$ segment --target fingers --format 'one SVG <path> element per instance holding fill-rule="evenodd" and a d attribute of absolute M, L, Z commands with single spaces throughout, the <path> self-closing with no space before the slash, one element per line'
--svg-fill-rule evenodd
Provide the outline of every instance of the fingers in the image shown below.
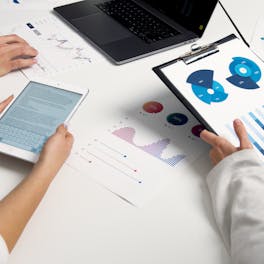
<path fill-rule="evenodd" d="M 224 155 L 221 151 L 221 150 L 214 148 L 212 148 L 209 153 L 209 156 L 213 165 L 215 165 L 221 161 L 225 156 Z"/>
<path fill-rule="evenodd" d="M 15 43 L 13 44 L 1 46 L 1 53 L 7 57 L 11 59 L 21 57 L 33 57 L 37 56 L 38 53 L 36 49 L 25 43 Z"/>
<path fill-rule="evenodd" d="M 206 130 L 203 130 L 200 134 L 200 138 L 204 141 L 212 146 L 215 146 L 217 144 L 218 140 L 219 137 L 215 134 Z"/>
<path fill-rule="evenodd" d="M 19 43 L 28 43 L 25 40 L 15 34 L 11 34 L 13 35 L 9 35 L 1 36 L 0 39 L 0 44 L 4 44 Z"/>
<path fill-rule="evenodd" d="M 61 126 L 60 124 L 56 130 L 56 133 L 61 135 L 65 136 L 65 139 L 66 137 L 69 141 L 73 141 L 73 136 L 64 125 L 65 124 L 61 124 Z"/>
<path fill-rule="evenodd" d="M 222 137 L 218 136 L 213 133 L 206 130 L 203 130 L 200 135 L 201 139 L 212 146 L 212 152 L 214 157 L 212 158 L 211 156 L 212 162 L 214 158 L 215 159 L 219 161 L 218 162 L 226 156 L 230 155 L 231 154 L 236 151 L 237 151 L 237 148 L 229 142 L 229 141 Z"/>
<path fill-rule="evenodd" d="M 239 139 L 240 143 L 240 149 L 248 149 L 253 148 L 251 143 L 248 137 L 248 135 L 246 129 L 244 125 L 241 121 L 242 120 L 236 119 L 233 123 L 234 129 Z"/>
<path fill-rule="evenodd" d="M 27 43 L 23 42 L 25 43 L 4 44 L 0 45 L 0 76 L 2 76 L 11 71 L 32 66 L 37 61 L 33 57 L 37 56 L 38 52 L 34 48 L 30 47 Z"/>
<path fill-rule="evenodd" d="M 17 69 L 21 69 L 29 67 L 33 65 L 37 62 L 37 60 L 33 58 L 34 59 L 17 59 L 10 62 L 10 71 L 17 70 Z"/>
<path fill-rule="evenodd" d="M 4 110 L 13 99 L 15 97 L 12 95 L 10 96 L 2 102 L 0 104 L 0 113 L 4 111 Z"/>
<path fill-rule="evenodd" d="M 62 124 L 58 126 L 56 130 L 56 134 L 57 133 L 65 135 L 67 133 L 67 129 L 65 128 L 64 124 Z"/>

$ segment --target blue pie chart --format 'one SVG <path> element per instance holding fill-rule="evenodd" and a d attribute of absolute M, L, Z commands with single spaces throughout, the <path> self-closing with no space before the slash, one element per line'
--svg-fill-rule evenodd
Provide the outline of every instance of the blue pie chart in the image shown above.
<path fill-rule="evenodd" d="M 253 61 L 246 58 L 240 57 L 234 57 L 232 62 L 230 63 L 229 67 L 230 73 L 231 71 L 232 76 L 228 77 L 227 80 L 234 85 L 240 88 L 247 89 L 256 89 L 260 87 L 257 83 L 261 78 L 261 71 L 258 65 L 254 62 Z"/>
<path fill-rule="evenodd" d="M 215 73 L 211 70 L 200 70 L 193 72 L 187 79 L 187 83 L 190 83 L 192 86 L 192 90 L 193 92 L 196 96 L 198 98 L 205 103 L 208 104 L 221 102 L 227 99 L 228 95 L 224 90 L 223 86 L 218 82 L 213 79 Z"/>

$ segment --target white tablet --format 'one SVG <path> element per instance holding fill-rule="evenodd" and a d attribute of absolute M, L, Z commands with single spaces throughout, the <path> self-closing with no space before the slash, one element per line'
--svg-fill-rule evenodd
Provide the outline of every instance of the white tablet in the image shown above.
<path fill-rule="evenodd" d="M 86 89 L 61 83 L 37 79 L 39 80 L 29 80 L 23 85 L 24 87 L 20 93 L 16 95 L 11 103 L 0 116 L 0 152 L 31 162 L 36 162 L 38 158 L 43 146 L 48 138 L 54 133 L 58 125 L 68 122 L 80 104 L 88 93 L 88 89 Z"/>

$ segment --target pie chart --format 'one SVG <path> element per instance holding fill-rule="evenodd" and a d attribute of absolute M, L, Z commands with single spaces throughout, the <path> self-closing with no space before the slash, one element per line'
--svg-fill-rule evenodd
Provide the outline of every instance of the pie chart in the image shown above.
<path fill-rule="evenodd" d="M 227 80 L 234 85 L 240 88 L 247 89 L 256 89 L 260 87 L 257 83 L 261 78 L 261 71 L 258 65 L 254 62 L 253 61 L 246 58 L 240 57 L 234 57 L 232 62 L 230 63 L 229 67 L 230 73 L 231 71 L 232 76 L 228 77 Z"/>
<path fill-rule="evenodd" d="M 211 70 L 198 70 L 189 75 L 187 79 L 187 83 L 190 83 L 192 86 L 192 90 L 193 92 L 196 96 L 198 98 L 205 103 L 210 105 L 212 103 L 218 103 L 223 101 L 227 99 L 228 95 L 224 90 L 223 86 L 218 82 L 213 79 L 215 73 Z"/>

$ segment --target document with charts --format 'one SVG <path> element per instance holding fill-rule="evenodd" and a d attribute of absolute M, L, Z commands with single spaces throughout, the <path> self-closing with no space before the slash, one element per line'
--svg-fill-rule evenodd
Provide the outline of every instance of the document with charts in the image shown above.
<path fill-rule="evenodd" d="M 23 38 L 35 48 L 39 51 L 39 55 L 37 57 L 37 64 L 30 68 L 23 69 L 24 74 L 29 78 L 33 78 L 36 76 L 43 76 L 41 77 L 53 76 L 60 73 L 76 70 L 81 67 L 86 67 L 98 62 L 102 59 L 102 55 L 76 33 L 69 28 L 55 17 L 51 15 L 46 16 L 38 19 L 30 19 L 21 24 L 7 27 L 2 29 L 2 33 L 9 34 L 17 34 Z"/>
<path fill-rule="evenodd" d="M 264 80 L 263 76 L 264 70 L 264 64 L 242 41 L 236 38 L 231 39 L 219 44 L 217 52 L 193 62 L 187 64 L 182 58 L 157 67 L 154 69 L 171 90 L 175 93 L 203 124 L 220 135 L 224 135 L 233 143 L 237 145 L 238 141 L 233 128 L 233 120 L 240 117 L 247 129 L 249 138 L 261 158 L 264 158 Z"/>
<path fill-rule="evenodd" d="M 93 113 L 96 113 L 96 120 L 90 119 L 86 116 L 86 121 L 89 125 L 86 131 L 73 131 L 76 138 L 74 148 L 67 164 L 79 172 L 82 177 L 89 177 L 112 192 L 134 205 L 141 207 L 160 193 L 169 183 L 172 178 L 177 177 L 184 177 L 184 169 L 186 165 L 190 164 L 199 157 L 203 153 L 208 153 L 209 147 L 198 137 L 202 127 L 199 123 L 192 115 L 177 99 L 173 97 L 165 90 L 168 95 L 164 98 L 138 97 L 137 91 L 131 97 L 131 102 L 141 102 L 134 110 L 125 110 L 126 114 L 119 114 L 116 109 L 120 109 L 120 105 L 125 98 L 118 100 L 113 103 L 101 99 L 100 106 L 93 106 Z M 100 110 L 108 105 L 110 105 L 104 111 Z"/>

